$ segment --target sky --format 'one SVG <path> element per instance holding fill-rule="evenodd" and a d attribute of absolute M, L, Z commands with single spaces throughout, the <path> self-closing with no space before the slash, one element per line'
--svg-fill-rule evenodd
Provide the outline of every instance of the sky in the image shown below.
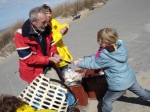
<path fill-rule="evenodd" d="M 9 27 L 10 26 L 16 22 L 18 21 L 16 20 L 21 20 L 21 19 L 25 20 L 29 18 L 29 12 L 32 8 L 43 5 L 43 4 L 47 4 L 52 8 L 65 1 L 67 0 L 0 0 L 0 30 L 2 30 Z"/>

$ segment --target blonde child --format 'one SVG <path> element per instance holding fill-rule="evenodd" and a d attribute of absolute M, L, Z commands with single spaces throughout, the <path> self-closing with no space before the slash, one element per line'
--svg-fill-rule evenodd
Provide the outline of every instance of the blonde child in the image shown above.
<path fill-rule="evenodd" d="M 103 98 L 102 107 L 102 112 L 111 112 L 113 108 L 112 107 L 112 103 L 121 96 L 122 96 L 125 91 L 127 90 L 131 91 L 145 100 L 150 101 L 150 91 L 147 90 L 142 88 L 138 83 L 136 79 L 135 75 L 133 71 L 130 67 L 127 62 L 128 58 L 128 53 L 123 42 L 117 42 L 118 40 L 118 35 L 116 31 L 114 29 L 110 28 L 104 28 L 99 31 L 97 35 L 97 41 L 103 49 L 103 50 L 100 51 L 100 54 L 98 58 L 95 58 L 95 55 L 88 56 L 84 56 L 84 58 L 83 59 L 79 58 L 74 61 L 74 65 L 75 65 L 81 68 L 92 69 L 98 69 L 102 68 L 104 71 L 108 85 L 108 89 L 106 93 Z"/>

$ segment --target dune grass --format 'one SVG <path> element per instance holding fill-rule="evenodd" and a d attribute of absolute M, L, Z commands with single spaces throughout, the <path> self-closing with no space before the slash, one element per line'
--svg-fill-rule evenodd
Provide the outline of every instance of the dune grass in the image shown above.
<path fill-rule="evenodd" d="M 64 17 L 68 17 L 75 13 L 78 13 L 83 10 L 89 8 L 95 4 L 98 3 L 102 2 L 104 0 L 76 0 L 73 2 L 64 2 L 58 5 L 54 8 L 52 9 L 53 13 L 52 14 L 54 15 L 51 15 L 55 18 L 60 16 Z M 15 31 L 24 23 L 24 20 L 18 20 L 17 22 L 12 25 L 8 28 L 4 30 L 0 33 L 0 56 L 4 57 L 7 56 L 8 53 L 13 53 L 11 52 L 15 51 L 15 46 L 13 40 Z M 105 0 L 106 2 L 109 0 Z"/>
<path fill-rule="evenodd" d="M 60 4 L 56 7 L 53 9 L 53 14 L 52 12 L 53 16 L 52 14 L 53 17 L 57 17 L 61 15 L 63 17 L 68 17 L 75 13 L 77 13 L 85 9 L 89 8 L 95 4 L 98 3 L 105 1 L 106 2 L 109 0 L 75 0 L 74 2 L 70 2 L 66 1 L 61 4 Z"/>
<path fill-rule="evenodd" d="M 13 39 L 15 31 L 24 23 L 24 20 L 18 20 L 17 22 L 13 24 L 8 28 L 4 30 L 0 33 L 0 56 L 4 57 L 8 55 L 6 54 L 13 53 L 11 52 L 15 51 L 15 47 Z"/>

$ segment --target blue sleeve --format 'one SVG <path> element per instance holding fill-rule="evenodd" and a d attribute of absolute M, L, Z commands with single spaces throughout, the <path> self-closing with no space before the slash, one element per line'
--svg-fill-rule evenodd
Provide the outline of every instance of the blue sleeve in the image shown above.
<path fill-rule="evenodd" d="M 32 53 L 30 47 L 29 46 L 25 47 L 17 48 L 17 51 L 20 59 L 22 60 L 26 59 L 30 56 L 31 56 Z"/>
<path fill-rule="evenodd" d="M 84 60 L 91 60 L 95 58 L 95 55 L 94 54 L 90 56 L 84 56 Z"/>
<path fill-rule="evenodd" d="M 90 59 L 82 60 L 77 63 L 77 65 L 79 68 L 90 69 L 96 70 L 97 69 L 108 67 L 110 66 L 111 60 L 110 59 L 106 59 L 99 57 L 98 58 Z"/>

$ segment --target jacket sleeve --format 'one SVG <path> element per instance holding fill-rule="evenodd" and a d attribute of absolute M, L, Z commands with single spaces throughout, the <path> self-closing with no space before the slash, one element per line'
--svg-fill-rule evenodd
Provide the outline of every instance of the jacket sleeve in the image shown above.
<path fill-rule="evenodd" d="M 87 60 L 87 58 L 78 62 L 77 65 L 79 68 L 92 69 L 94 70 L 102 68 L 108 67 L 108 65 L 110 65 L 112 61 L 109 59 L 105 59 L 101 57 L 97 57 L 99 58 L 88 58 Z"/>
<path fill-rule="evenodd" d="M 59 42 L 63 37 L 63 36 L 60 32 L 61 29 L 69 25 L 65 23 L 66 24 L 61 24 L 57 21 L 54 19 L 51 20 L 52 24 L 52 30 L 53 34 L 52 35 L 54 42 L 55 43 Z M 68 30 L 67 30 L 64 35 L 66 34 Z"/>
<path fill-rule="evenodd" d="M 53 38 L 51 38 L 50 49 L 50 54 L 51 52 L 50 56 L 53 56 L 53 54 L 59 54 L 57 50 L 56 46 L 53 40 Z"/>
<path fill-rule="evenodd" d="M 30 45 L 29 45 L 24 42 L 24 38 L 26 37 L 22 37 L 21 32 L 22 34 L 22 30 L 20 29 L 18 29 L 14 36 L 14 42 L 16 47 L 17 53 L 18 51 L 19 58 L 20 60 L 25 61 L 25 63 L 33 65 L 48 65 L 49 63 L 49 57 L 45 56 L 41 56 L 36 54 L 36 53 L 31 50 Z"/>
<path fill-rule="evenodd" d="M 84 56 L 84 60 L 91 60 L 95 58 L 95 55 L 94 54 L 90 56 Z"/>

